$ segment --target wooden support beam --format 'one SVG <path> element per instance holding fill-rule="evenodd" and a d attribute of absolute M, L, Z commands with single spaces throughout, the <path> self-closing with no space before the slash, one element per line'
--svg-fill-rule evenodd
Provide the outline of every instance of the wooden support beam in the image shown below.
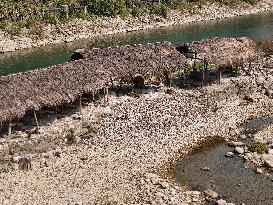
<path fill-rule="evenodd" d="M 36 113 L 35 109 L 33 109 L 33 111 L 35 122 L 38 129 L 39 127 L 39 125 Z"/>
<path fill-rule="evenodd" d="M 221 84 L 222 72 L 221 68 L 219 66 L 218 71 L 218 84 L 220 85 Z"/>
<path fill-rule="evenodd" d="M 204 67 L 205 74 L 204 78 L 205 76 L 205 83 L 207 83 L 208 79 L 208 62 L 209 61 L 205 60 L 205 69 Z"/>
<path fill-rule="evenodd" d="M 92 101 L 95 101 L 95 93 L 96 92 L 92 91 Z"/>
<path fill-rule="evenodd" d="M 81 116 L 82 114 L 82 96 L 80 94 L 79 101 L 79 112 Z"/>
<path fill-rule="evenodd" d="M 9 121 L 8 134 L 9 135 L 13 134 L 12 133 L 12 131 L 11 120 Z"/>
<path fill-rule="evenodd" d="M 108 88 L 105 88 L 103 89 L 104 93 L 104 106 L 106 106 L 108 101 Z"/>
<path fill-rule="evenodd" d="M 203 67 L 202 76 L 202 88 L 204 86 L 205 82 L 205 65 L 206 67 L 205 63 L 206 64 L 204 59 L 203 63 Z"/>
<path fill-rule="evenodd" d="M 109 101 L 109 88 L 107 86 L 106 91 L 106 100 L 108 104 Z"/>
<path fill-rule="evenodd" d="M 194 59 L 193 66 L 193 71 L 196 72 L 197 71 L 196 68 L 196 61 Z"/>

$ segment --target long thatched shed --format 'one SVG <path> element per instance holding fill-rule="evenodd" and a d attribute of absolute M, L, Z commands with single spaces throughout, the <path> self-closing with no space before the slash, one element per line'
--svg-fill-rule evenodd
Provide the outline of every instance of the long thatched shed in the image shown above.
<path fill-rule="evenodd" d="M 251 39 L 245 37 L 235 38 L 222 38 L 216 37 L 214 38 L 206 39 L 198 41 L 193 42 L 189 45 L 189 49 L 195 51 L 197 54 L 197 58 L 205 59 L 216 65 L 216 67 L 235 66 L 252 62 L 255 62 L 264 57 L 264 53 L 259 50 L 255 42 Z"/>
<path fill-rule="evenodd" d="M 36 70 L 23 73 L 9 75 L 0 77 L 0 122 L 6 122 L 11 120 L 16 117 L 21 118 L 28 109 L 38 110 L 44 106 L 53 106 L 60 105 L 66 102 L 70 102 L 74 101 L 80 96 L 85 93 L 95 93 L 104 88 L 109 86 L 110 80 L 121 78 L 128 76 L 132 76 L 137 73 L 143 73 L 152 71 L 159 72 L 169 72 L 178 69 L 184 69 L 186 62 L 185 57 L 174 48 L 169 42 L 152 44 L 127 46 L 114 48 L 94 49 L 90 50 L 85 53 L 89 58 L 48 67 L 50 68 Z"/>

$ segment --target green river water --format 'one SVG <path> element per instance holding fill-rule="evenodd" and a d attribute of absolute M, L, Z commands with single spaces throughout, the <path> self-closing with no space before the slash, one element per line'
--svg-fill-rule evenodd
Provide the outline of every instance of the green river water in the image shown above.
<path fill-rule="evenodd" d="M 71 55 L 76 48 L 83 48 L 100 47 L 142 43 L 166 41 L 171 41 L 175 46 L 183 43 L 210 37 L 221 36 L 233 37 L 246 36 L 259 40 L 273 40 L 273 13 L 271 12 L 258 14 L 238 17 L 212 21 L 208 22 L 202 22 L 184 25 L 182 26 L 174 26 L 166 28 L 159 28 L 150 30 L 109 36 L 105 36 L 92 39 L 81 40 L 70 43 L 66 43 L 52 46 L 46 46 L 38 48 L 29 49 L 16 52 L 0 54 L 0 75 L 8 75 L 6 74 L 21 72 L 33 69 L 45 67 L 56 64 L 62 63 L 69 60 Z"/>

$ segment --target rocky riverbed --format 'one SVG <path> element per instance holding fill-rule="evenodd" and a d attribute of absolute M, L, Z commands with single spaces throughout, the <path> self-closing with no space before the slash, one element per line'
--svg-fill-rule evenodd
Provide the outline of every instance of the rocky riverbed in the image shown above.
<path fill-rule="evenodd" d="M 42 37 L 30 35 L 27 29 L 24 30 L 20 36 L 12 36 L 3 31 L 0 30 L 0 52 L 5 52 L 28 48 L 41 46 L 49 44 L 54 44 L 66 42 L 71 42 L 77 39 L 90 38 L 102 35 L 109 35 L 153 28 L 158 27 L 164 27 L 174 25 L 180 25 L 200 21 L 205 21 L 232 17 L 262 12 L 267 11 L 271 11 L 273 7 L 273 2 L 270 0 L 260 0 L 258 4 L 254 6 L 247 4 L 242 4 L 235 6 L 220 6 L 216 4 L 211 4 L 203 5 L 202 8 L 194 8 L 189 12 L 173 10 L 169 12 L 167 18 L 163 18 L 159 16 L 152 16 L 146 15 L 135 18 L 129 17 L 125 19 L 119 17 L 115 18 L 96 18 L 91 21 L 76 19 L 62 26 L 44 25 L 42 33 Z"/>
<path fill-rule="evenodd" d="M 263 85 L 271 80 L 267 77 L 261 82 L 261 76 L 271 76 L 267 68 L 253 73 L 252 76 L 243 76 L 223 79 L 222 85 L 214 84 L 201 88 L 181 89 L 177 87 L 170 88 L 162 86 L 153 86 L 141 91 L 137 90 L 132 93 L 117 96 L 118 93 L 112 92 L 107 106 L 101 101 L 92 102 L 86 101 L 82 109 L 82 114 L 68 114 L 60 118 L 49 112 L 43 114 L 44 118 L 50 114 L 50 121 L 41 123 L 39 129 L 28 132 L 18 132 L 0 139 L 0 179 L 0 204 L 186 204 L 204 204 L 207 193 L 191 190 L 175 183 L 169 173 L 173 166 L 180 157 L 184 156 L 199 144 L 211 139 L 220 138 L 227 140 L 239 139 L 242 124 L 255 116 L 271 116 L 273 101 L 267 93 L 271 89 Z M 218 204 L 227 203 L 220 200 Z"/>

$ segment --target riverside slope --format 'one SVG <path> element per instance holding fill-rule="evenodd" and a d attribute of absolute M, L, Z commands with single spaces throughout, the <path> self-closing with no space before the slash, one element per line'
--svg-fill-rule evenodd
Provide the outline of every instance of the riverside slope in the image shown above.
<path fill-rule="evenodd" d="M 160 27 L 165 27 L 175 25 L 180 25 L 195 22 L 226 18 L 256 13 L 273 10 L 273 0 L 261 0 L 257 5 L 253 6 L 249 4 L 242 4 L 232 7 L 223 5 L 221 6 L 214 4 L 203 5 L 201 9 L 196 13 L 185 12 L 174 10 L 169 11 L 167 19 L 157 16 L 141 16 L 137 18 L 131 18 L 123 19 L 119 17 L 115 18 L 99 17 L 92 21 L 76 19 L 58 28 L 53 25 L 45 25 L 43 31 L 43 36 L 41 39 L 37 36 L 29 36 L 26 29 L 20 36 L 11 36 L 5 32 L 0 30 L 0 52 L 8 52 L 28 48 L 37 47 L 49 44 L 56 44 L 66 42 L 71 42 L 78 39 L 90 38 L 103 35 L 110 35 L 153 28 Z"/>

